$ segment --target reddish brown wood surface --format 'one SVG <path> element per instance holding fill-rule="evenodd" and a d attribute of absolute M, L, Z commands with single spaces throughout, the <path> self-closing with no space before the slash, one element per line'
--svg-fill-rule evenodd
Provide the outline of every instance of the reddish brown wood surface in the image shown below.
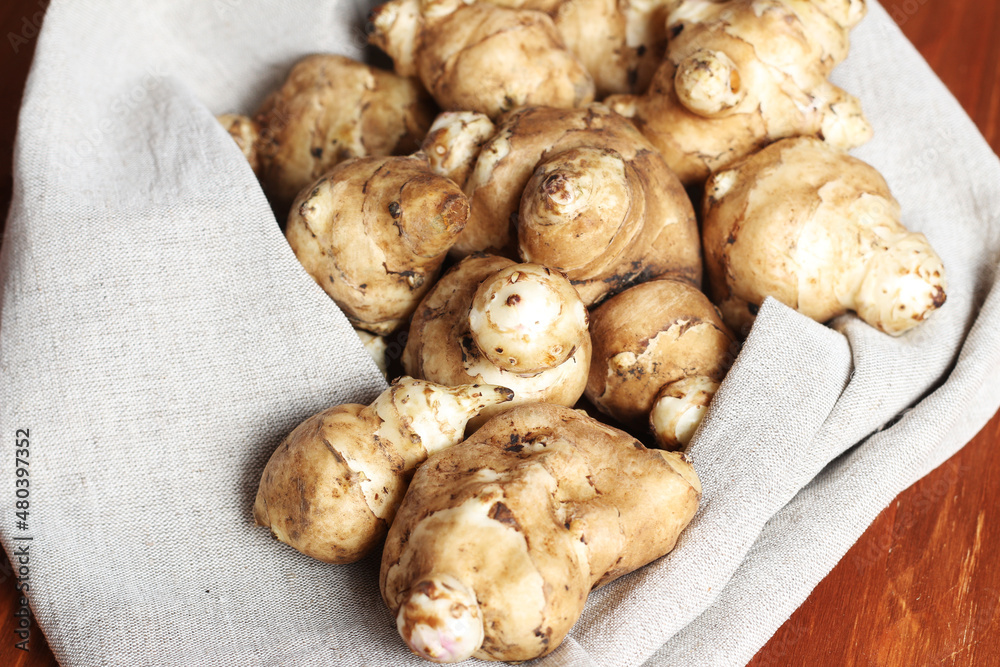
<path fill-rule="evenodd" d="M 850 552 L 752 661 L 752 667 L 779 665 L 979 666 L 1000 665 L 1000 525 L 997 521 L 1000 504 L 1000 459 L 994 452 L 1000 445 L 1000 414 L 952 460 L 905 492 L 883 512 Z M 1000 2 L 977 0 L 886 0 L 884 5 L 967 110 L 995 150 L 1000 152 Z M 32 54 L 43 0 L 6 0 L 0 4 L 0 211 L 7 211 L 11 189 L 11 156 L 19 99 Z M 15 667 L 43 667 L 57 664 L 36 625 L 32 624 L 29 653 L 16 649 L 17 595 L 8 562 L 0 562 L 0 665 Z"/>

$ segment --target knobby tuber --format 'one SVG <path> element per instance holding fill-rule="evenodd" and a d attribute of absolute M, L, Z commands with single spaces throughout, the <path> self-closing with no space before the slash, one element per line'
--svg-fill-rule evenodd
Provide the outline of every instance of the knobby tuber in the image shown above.
<path fill-rule="evenodd" d="M 666 20 L 669 7 L 676 0 L 491 0 L 494 4 L 543 11 L 551 17 L 567 48 L 577 56 L 594 78 L 598 100 L 613 93 L 640 93 L 645 91 L 664 53 L 667 41 Z"/>
<path fill-rule="evenodd" d="M 354 326 L 384 336 L 405 324 L 425 293 L 429 290 L 449 249 L 466 223 L 469 209 L 466 197 L 453 182 L 432 172 L 426 160 L 419 156 L 354 158 L 340 164 L 300 194 L 290 212 L 286 232 L 289 244 L 310 275 L 340 306 Z"/>
<path fill-rule="evenodd" d="M 398 75 L 418 77 L 440 106 L 446 110 L 481 112 L 493 118 L 506 111 L 525 105 L 545 105 L 559 107 L 577 107 L 593 102 L 595 89 L 593 79 L 579 60 L 565 47 L 551 18 L 543 12 L 498 6 L 489 2 L 466 2 L 462 0 L 392 0 L 374 9 L 370 41 L 391 56 Z"/>
<path fill-rule="evenodd" d="M 471 205 L 470 220 L 452 250 L 460 256 L 477 251 L 500 252 L 564 271 L 588 306 L 636 282 L 669 273 L 699 285 L 702 270 L 697 226 L 692 205 L 684 190 L 663 159 L 630 122 L 599 104 L 583 109 L 526 108 L 505 116 L 491 139 L 482 148 L 465 186 Z"/>
<path fill-rule="evenodd" d="M 699 478 L 683 454 L 648 449 L 624 432 L 600 423 L 575 410 L 546 403 L 519 406 L 493 418 L 464 442 L 429 458 L 416 472 L 384 545 L 380 581 L 383 598 L 397 621 L 398 631 L 414 653 L 437 662 L 457 662 L 473 656 L 489 660 L 524 661 L 549 653 L 559 645 L 582 612 L 589 590 L 603 585 L 668 553 L 696 512 L 701 493 Z"/>
<path fill-rule="evenodd" d="M 512 393 L 505 388 L 488 385 L 470 385 L 451 388 L 403 377 L 384 392 L 369 406 L 350 404 L 338 405 L 311 417 L 294 429 L 276 449 L 263 471 L 253 510 L 256 524 L 269 527 L 275 538 L 314 558 L 331 563 L 352 563 L 379 546 L 405 492 L 413 470 L 433 453 L 462 441 L 467 421 L 485 407 L 511 400 Z"/>
<path fill-rule="evenodd" d="M 644 96 L 612 96 L 605 101 L 611 108 L 632 119 L 660 152 L 685 184 L 702 183 L 709 175 L 773 141 L 786 137 L 814 135 L 847 150 L 868 141 L 873 131 L 863 115 L 858 100 L 828 81 L 831 71 L 848 56 L 848 32 L 865 16 L 865 0 L 684 0 L 669 14 L 668 27 L 671 37 L 664 60 Z"/>
<path fill-rule="evenodd" d="M 735 353 L 735 340 L 715 308 L 705 295 L 684 282 L 660 279 L 637 285 L 613 297 L 592 312 L 590 329 L 594 348 L 586 395 L 597 408 L 636 431 L 649 422 L 659 446 L 673 450 L 687 445 L 701 421 L 708 404 L 733 361 Z"/>
<path fill-rule="evenodd" d="M 853 309 L 868 324 L 896 336 L 917 325 L 945 302 L 947 289 L 944 265 L 923 234 L 909 232 L 900 221 L 900 207 L 881 174 L 871 166 L 814 138 L 798 138 L 781 141 L 711 178 L 706 185 L 703 238 L 711 293 L 732 330 L 747 331 L 765 297 L 771 296 L 821 323 Z"/>
<path fill-rule="evenodd" d="M 509 387 L 515 393 L 512 404 L 541 401 L 573 406 L 584 392 L 591 356 L 587 310 L 569 281 L 557 272 L 537 265 L 516 263 L 509 259 L 493 256 L 475 255 L 465 259 L 444 275 L 422 301 L 414 314 L 402 360 L 407 374 L 445 385 L 488 383 Z M 503 408 L 507 405 L 487 408 L 472 424 L 473 428 Z"/>
<path fill-rule="evenodd" d="M 435 119 L 421 147 L 435 173 L 447 177 L 463 189 L 484 143 L 492 137 L 496 128 L 487 115 L 475 112 L 460 111 L 458 112 L 444 112 Z"/>
<path fill-rule="evenodd" d="M 270 95 L 253 118 L 227 116 L 219 118 L 228 128 L 249 126 L 256 130 L 253 142 L 243 143 L 234 135 L 247 157 L 250 145 L 259 163 L 255 169 L 264 190 L 280 215 L 284 214 L 299 192 L 341 161 L 353 157 L 409 154 L 418 147 L 434 117 L 434 105 L 417 81 L 369 66 L 338 55 L 317 54 L 306 57 L 294 66 L 283 85 Z M 233 118 L 239 118 L 241 125 L 233 125 Z"/>

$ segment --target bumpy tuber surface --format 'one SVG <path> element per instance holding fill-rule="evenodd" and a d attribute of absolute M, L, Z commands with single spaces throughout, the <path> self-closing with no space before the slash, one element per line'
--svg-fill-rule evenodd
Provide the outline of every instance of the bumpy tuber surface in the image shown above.
<path fill-rule="evenodd" d="M 700 422 L 708 405 L 734 358 L 735 340 L 716 309 L 705 295 L 684 282 L 660 279 L 637 285 L 613 297 L 591 313 L 591 332 L 594 350 L 586 392 L 587 396 L 598 409 L 636 430 L 650 423 L 659 446 L 673 450 L 687 445 Z"/>
<path fill-rule="evenodd" d="M 489 383 L 508 387 L 514 391 L 513 404 L 537 401 L 573 406 L 583 393 L 590 363 L 591 343 L 587 329 L 588 317 L 585 307 L 568 280 L 557 272 L 537 265 L 516 263 L 506 258 L 477 255 L 465 259 L 444 275 L 422 301 L 414 314 L 402 360 L 408 374 L 446 385 Z M 508 406 L 487 408 L 473 426 Z"/>
<path fill-rule="evenodd" d="M 495 131 L 495 126 L 485 114 L 465 111 L 444 112 L 435 119 L 421 147 L 421 151 L 425 154 L 434 172 L 450 179 L 463 189 L 484 143 L 492 137 Z"/>
<path fill-rule="evenodd" d="M 405 377 L 396 382 L 369 406 L 348 404 L 332 407 L 304 421 L 279 445 L 263 471 L 253 510 L 256 524 L 269 527 L 275 538 L 314 558 L 331 563 L 348 563 L 358 560 L 380 545 L 401 501 L 413 470 L 429 456 L 462 440 L 467 420 L 486 406 L 511 400 L 510 390 L 488 385 L 447 388 Z"/>
<path fill-rule="evenodd" d="M 702 183 L 709 175 L 773 141 L 787 137 L 809 135 L 820 137 L 840 148 L 849 149 L 868 141 L 873 133 L 856 99 L 827 80 L 834 67 L 846 58 L 849 46 L 848 32 L 863 18 L 866 8 L 864 0 L 684 0 L 669 14 L 668 27 L 671 37 L 664 60 L 644 96 L 612 96 L 605 102 L 617 112 L 632 118 L 686 184 Z"/>
<path fill-rule="evenodd" d="M 489 660 L 524 661 L 554 651 L 581 614 L 589 592 L 668 553 L 696 512 L 701 493 L 699 478 L 683 454 L 647 449 L 628 434 L 600 423 L 575 410 L 548 404 L 529 404 L 494 417 L 465 442 L 430 458 L 416 473 L 384 546 L 380 582 L 383 598 L 396 619 L 401 636 L 415 653 L 436 662 L 457 662 L 473 656 Z"/>
<path fill-rule="evenodd" d="M 260 133 L 260 127 L 253 119 L 239 114 L 222 114 L 217 117 L 218 121 L 234 140 L 248 162 L 254 173 L 259 175 L 260 167 L 260 162 L 258 154 L 258 149 Z"/>
<path fill-rule="evenodd" d="M 342 163 L 300 194 L 289 216 L 285 235 L 296 255 L 311 276 L 338 303 L 354 326 L 381 335 L 387 334 L 403 325 L 431 286 L 452 243 L 465 225 L 469 209 L 466 197 L 454 183 L 432 172 L 425 158 L 411 157 L 355 158 Z"/>
<path fill-rule="evenodd" d="M 568 49 L 576 55 L 594 78 L 598 100 L 613 93 L 640 93 L 645 91 L 663 56 L 667 42 L 666 21 L 669 7 L 676 0 L 492 0 L 493 4 L 542 11 L 550 16 Z"/>
<path fill-rule="evenodd" d="M 501 7 L 485 1 L 467 3 L 462 0 L 392 0 L 374 9 L 370 41 L 393 58 L 396 72 L 402 76 L 418 76 L 439 105 L 446 110 L 479 112 L 495 118 L 505 111 L 528 105 L 545 105 L 559 107 L 576 107 L 588 104 L 594 99 L 594 82 L 582 63 L 564 46 L 558 31 L 548 15 L 538 11 Z"/>
<path fill-rule="evenodd" d="M 459 255 L 482 250 L 518 254 L 524 261 L 542 264 L 566 273 L 588 306 L 634 283 L 668 273 L 699 285 L 701 274 L 700 244 L 693 208 L 682 186 L 650 143 L 624 118 L 597 104 L 585 109 L 528 108 L 508 115 L 482 149 L 465 187 L 471 206 L 470 221 L 452 250 Z"/>
<path fill-rule="evenodd" d="M 282 215 L 300 191 L 340 162 L 350 157 L 410 154 L 418 147 L 433 119 L 435 110 L 433 103 L 415 80 L 377 69 L 338 55 L 312 55 L 296 64 L 281 87 L 269 96 L 255 116 L 260 132 L 257 148 L 260 162 L 259 177 L 264 190 Z"/>
<path fill-rule="evenodd" d="M 706 186 L 704 242 L 711 292 L 727 323 L 735 330 L 748 331 L 760 304 L 769 295 L 821 323 L 851 310 L 874 327 L 896 336 L 917 325 L 946 301 L 946 279 L 943 264 L 923 234 L 908 232 L 900 221 L 900 207 L 882 176 L 871 166 L 816 139 L 798 138 L 776 143 L 726 171 L 714 175 Z"/>

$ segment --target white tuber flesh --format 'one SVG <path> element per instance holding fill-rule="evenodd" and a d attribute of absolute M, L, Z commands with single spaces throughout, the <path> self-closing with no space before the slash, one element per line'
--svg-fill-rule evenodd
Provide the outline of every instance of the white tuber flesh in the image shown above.
<path fill-rule="evenodd" d="M 873 167 L 812 137 L 779 141 L 726 171 L 714 175 L 706 185 L 703 237 L 711 293 L 729 327 L 746 333 L 764 299 L 769 295 L 821 323 L 853 309 L 865 321 L 888 334 L 900 335 L 923 321 L 946 301 L 946 279 L 943 264 L 923 234 L 909 232 L 900 221 L 900 208 L 883 177 Z"/>
<path fill-rule="evenodd" d="M 332 564 L 357 561 L 380 544 L 406 490 L 412 470 L 432 454 L 462 441 L 468 420 L 489 406 L 511 400 L 512 392 L 506 388 L 488 385 L 447 387 L 403 377 L 384 392 L 369 406 L 350 404 L 335 406 L 310 418 L 294 429 L 275 451 L 263 471 L 253 510 L 256 524 L 269 527 L 274 537 L 307 555 Z"/>

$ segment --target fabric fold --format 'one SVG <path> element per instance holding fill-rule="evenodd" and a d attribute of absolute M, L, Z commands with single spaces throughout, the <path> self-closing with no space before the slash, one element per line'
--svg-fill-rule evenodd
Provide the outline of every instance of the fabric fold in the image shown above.
<path fill-rule="evenodd" d="M 0 263 L 0 433 L 31 428 L 31 516 L 27 529 L 0 523 L 0 540 L 10 554 L 14 536 L 33 537 L 31 605 L 57 658 L 65 665 L 420 665 L 401 643 L 377 588 L 378 557 L 337 568 L 305 558 L 251 524 L 250 504 L 263 466 L 279 439 L 304 418 L 334 403 L 369 400 L 386 385 L 342 314 L 298 264 L 248 166 L 213 114 L 253 110 L 299 57 L 316 51 L 361 56 L 366 1 L 290 2 L 166 0 L 89 3 L 54 0 L 48 10 L 24 98 L 14 164 L 14 197 Z M 884 172 L 911 228 L 926 233 L 949 269 L 949 303 L 930 320 L 900 339 L 886 337 L 848 315 L 827 328 L 769 300 L 701 428 L 691 450 L 705 490 L 703 508 L 672 554 L 596 592 L 566 643 L 539 665 L 740 664 L 751 658 L 893 496 L 959 449 L 1000 406 L 1000 307 L 995 286 L 1000 246 L 1000 167 L 974 126 L 877 4 L 854 34 L 852 55 L 836 74 L 838 84 L 861 98 L 877 137 L 856 153 Z M 3 436 L 0 454 L 13 461 L 13 437 Z"/>

